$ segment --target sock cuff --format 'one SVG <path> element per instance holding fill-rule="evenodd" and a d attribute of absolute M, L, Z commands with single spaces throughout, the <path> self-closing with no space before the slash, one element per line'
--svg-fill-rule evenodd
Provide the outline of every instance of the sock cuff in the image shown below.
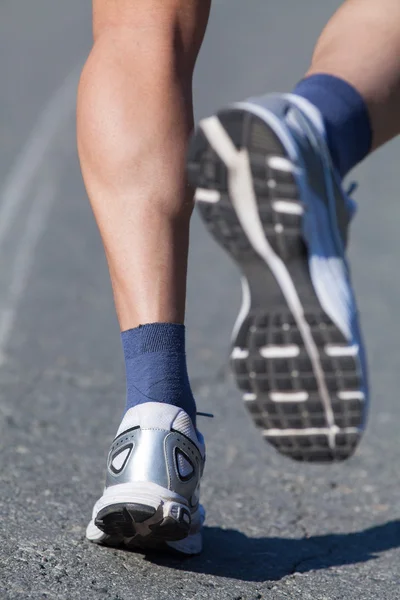
<path fill-rule="evenodd" d="M 312 93 L 311 88 L 316 92 L 329 94 L 341 99 L 341 101 L 346 103 L 349 108 L 355 111 L 355 116 L 359 114 L 370 123 L 369 113 L 364 99 L 358 90 L 345 80 L 333 75 L 320 73 L 311 75 L 301 80 L 297 85 L 293 91 L 294 94 L 300 95 Z"/>
<path fill-rule="evenodd" d="M 363 98 L 356 88 L 345 80 L 337 76 L 325 73 L 316 73 L 305 77 L 299 81 L 293 92 L 293 93 L 297 93 L 297 91 L 305 85 L 322 85 L 324 89 L 329 89 L 337 94 L 343 94 L 344 97 L 349 96 L 351 102 L 351 97 L 355 95 L 364 102 Z"/>
<path fill-rule="evenodd" d="M 343 176 L 369 153 L 372 145 L 372 126 L 366 102 L 358 90 L 345 80 L 330 74 L 318 73 L 302 79 L 293 90 L 293 94 L 303 97 L 316 106 L 320 111 L 325 123 L 328 144 L 333 154 L 333 158 L 339 171 Z"/>
<path fill-rule="evenodd" d="M 142 354 L 155 352 L 170 351 L 181 354 L 185 354 L 185 327 L 183 324 L 167 323 L 153 323 L 142 325 L 133 329 L 127 330 L 121 333 L 121 337 L 125 359 L 129 359 Z"/>

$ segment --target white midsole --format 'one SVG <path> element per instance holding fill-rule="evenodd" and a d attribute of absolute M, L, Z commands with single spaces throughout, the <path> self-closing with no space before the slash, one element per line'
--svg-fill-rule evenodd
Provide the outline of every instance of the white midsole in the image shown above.
<path fill-rule="evenodd" d="M 201 535 L 199 535 L 205 519 L 205 512 L 203 507 L 199 504 L 194 508 L 189 507 L 187 500 L 178 494 L 151 482 L 121 484 L 109 487 L 105 490 L 103 495 L 96 503 L 93 509 L 92 519 L 87 528 L 86 535 L 92 541 L 101 542 L 109 538 L 94 523 L 100 511 L 115 504 L 133 503 L 142 504 L 154 507 L 156 514 L 143 523 L 136 524 L 137 532 L 143 535 L 150 535 L 149 524 L 158 522 L 160 518 L 160 511 L 162 511 L 162 518 L 176 516 L 181 509 L 182 505 L 190 509 L 190 517 L 187 522 L 190 520 L 190 528 L 186 542 L 183 540 L 173 543 L 176 549 L 186 553 L 195 553 L 201 550 Z"/>
<path fill-rule="evenodd" d="M 199 505 L 195 512 L 192 515 L 191 527 L 187 537 L 183 539 L 174 542 L 170 541 L 166 541 L 165 544 L 177 551 L 188 555 L 201 553 L 202 547 L 202 534 L 201 530 L 205 520 L 205 511 L 202 505 Z M 92 519 L 88 525 L 86 531 L 86 537 L 91 541 L 95 543 L 110 543 L 112 536 L 108 535 L 99 529 L 95 524 L 94 519 Z M 126 538 L 129 547 L 135 546 L 135 538 Z M 118 538 L 114 540 L 114 544 L 117 545 L 122 541 Z M 136 544 L 140 547 L 142 547 L 140 541 Z"/>
<path fill-rule="evenodd" d="M 196 534 L 202 527 L 205 517 L 205 512 L 203 507 L 199 504 L 194 508 L 190 507 L 186 499 L 182 496 L 152 482 L 138 482 L 136 483 L 128 483 L 111 486 L 105 489 L 103 495 L 96 503 L 93 508 L 92 521 L 93 526 L 99 512 L 104 509 L 115 504 L 134 503 L 151 506 L 157 511 L 162 510 L 162 514 L 164 518 L 176 514 L 176 509 L 179 509 L 182 505 L 189 509 L 191 513 L 190 522 L 190 535 Z M 145 530 L 149 520 L 144 525 L 140 524 Z"/>
<path fill-rule="evenodd" d="M 120 503 L 136 503 L 149 505 L 157 509 L 162 504 L 166 505 L 173 503 L 188 506 L 188 502 L 184 497 L 161 486 L 152 482 L 137 482 L 135 483 L 128 483 L 111 486 L 105 489 L 102 497 L 96 503 L 93 509 L 93 518 L 97 515 L 99 511 L 113 504 Z"/>
<path fill-rule="evenodd" d="M 251 304 L 251 294 L 249 284 L 246 278 L 242 275 L 240 280 L 242 289 L 242 302 L 240 310 L 232 331 L 232 340 L 235 340 L 243 324 L 249 313 L 250 308 Z"/>

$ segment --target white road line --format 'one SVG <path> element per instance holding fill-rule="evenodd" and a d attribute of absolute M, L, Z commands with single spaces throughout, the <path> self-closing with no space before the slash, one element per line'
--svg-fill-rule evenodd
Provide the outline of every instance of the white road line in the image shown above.
<path fill-rule="evenodd" d="M 29 197 L 35 178 L 45 162 L 48 151 L 61 127 L 74 109 L 79 70 L 75 68 L 66 78 L 49 100 L 8 176 L 0 194 L 0 248 L 24 203 Z M 0 305 L 0 356 L 2 357 L 10 337 L 19 305 L 27 283 L 37 244 L 46 227 L 51 207 L 55 197 L 55 177 L 51 177 L 46 173 L 30 206 L 24 230 L 15 249 L 15 257 L 10 270 L 10 286 L 7 291 L 5 302 Z"/>
<path fill-rule="evenodd" d="M 11 282 L 7 296 L 6 304 L 1 307 L 0 316 L 0 356 L 2 356 L 10 337 L 15 320 L 19 304 L 25 289 L 34 257 L 34 253 L 38 242 L 46 227 L 50 211 L 55 195 L 54 185 L 50 180 L 46 180 L 39 186 L 37 195 L 31 205 L 26 222 L 26 227 L 19 244 L 13 265 Z"/>
<path fill-rule="evenodd" d="M 300 352 L 299 346 L 295 345 L 286 345 L 276 346 L 271 345 L 265 346 L 260 348 L 259 351 L 262 357 L 267 358 L 284 358 L 297 357 Z"/>
<path fill-rule="evenodd" d="M 78 69 L 74 69 L 52 96 L 40 116 L 35 126 L 7 178 L 0 195 L 0 248 L 6 236 L 13 223 L 24 200 L 27 196 L 33 178 L 41 167 L 47 151 L 59 129 L 60 123 L 68 116 L 75 105 L 76 90 L 78 79 Z"/>

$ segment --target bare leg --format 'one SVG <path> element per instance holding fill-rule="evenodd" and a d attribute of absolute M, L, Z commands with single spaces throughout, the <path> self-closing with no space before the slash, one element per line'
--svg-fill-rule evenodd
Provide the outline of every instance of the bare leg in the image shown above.
<path fill-rule="evenodd" d="M 396 0 L 347 0 L 332 18 L 324 29 L 316 46 L 308 75 L 322 73 L 334 75 L 347 81 L 358 90 L 368 105 L 373 131 L 373 150 L 400 133 L 400 3 Z"/>
<path fill-rule="evenodd" d="M 184 318 L 189 224 L 192 208 L 192 195 L 187 186 L 184 171 L 184 160 L 188 136 L 193 124 L 191 78 L 208 19 L 210 0 L 121 0 L 114 2 L 107 0 L 94 0 L 94 45 L 82 75 L 78 101 L 78 145 L 84 179 L 103 241 L 108 262 L 120 326 L 123 331 L 148 322 L 169 322 L 182 323 Z"/>

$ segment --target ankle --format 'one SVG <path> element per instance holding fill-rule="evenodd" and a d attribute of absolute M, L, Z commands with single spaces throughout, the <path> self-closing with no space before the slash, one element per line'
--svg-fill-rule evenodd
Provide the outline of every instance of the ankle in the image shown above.
<path fill-rule="evenodd" d="M 372 138 L 372 130 L 368 111 L 365 101 L 357 90 L 344 80 L 328 74 L 313 74 L 299 82 L 292 93 L 304 98 L 313 104 L 320 112 L 325 125 L 326 139 L 334 165 L 339 173 L 343 177 L 355 166 L 364 159 L 371 150 Z"/>
<path fill-rule="evenodd" d="M 121 333 L 126 367 L 127 389 L 127 395 L 126 410 L 143 403 L 152 402 L 158 402 L 178 406 L 187 412 L 195 425 L 196 415 L 196 407 L 190 385 L 187 371 L 185 349 L 185 325 L 168 323 L 151 323 Z"/>

